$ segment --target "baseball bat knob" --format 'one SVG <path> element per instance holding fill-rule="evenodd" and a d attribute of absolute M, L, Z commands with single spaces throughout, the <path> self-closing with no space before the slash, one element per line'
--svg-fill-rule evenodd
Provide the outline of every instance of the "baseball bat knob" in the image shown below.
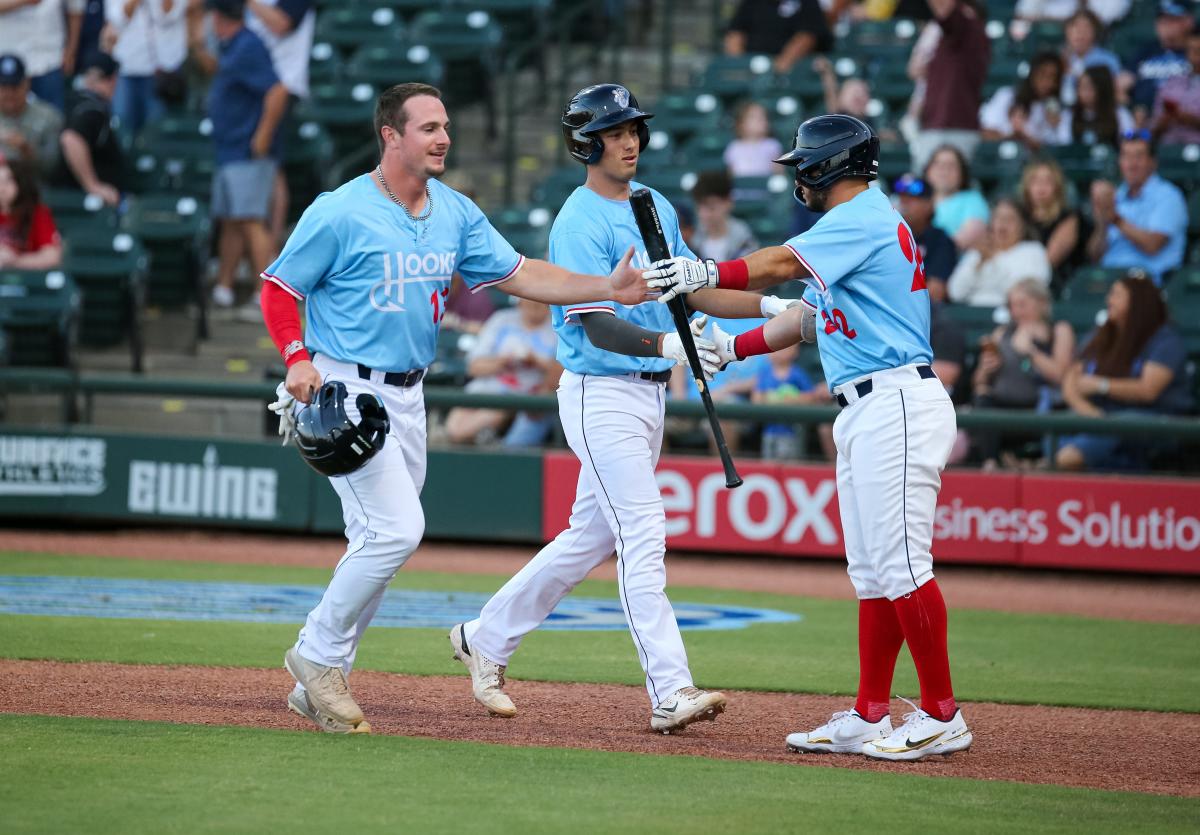
<path fill-rule="evenodd" d="M 736 474 L 731 477 L 727 476 L 726 481 L 726 485 L 727 489 L 733 489 L 741 486 L 744 482 L 742 478 Z"/>

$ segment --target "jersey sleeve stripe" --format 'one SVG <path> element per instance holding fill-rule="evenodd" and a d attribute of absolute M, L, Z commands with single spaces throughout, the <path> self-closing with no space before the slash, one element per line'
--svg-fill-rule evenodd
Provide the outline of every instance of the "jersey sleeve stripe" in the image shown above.
<path fill-rule="evenodd" d="M 600 312 L 615 315 L 615 310 L 609 307 L 593 306 L 579 306 L 564 309 L 564 319 L 569 321 L 572 317 L 576 317 L 580 314 Z"/>
<path fill-rule="evenodd" d="M 305 295 L 289 285 L 282 279 L 272 274 L 261 272 L 260 277 L 275 284 L 292 296 L 301 301 L 305 300 Z"/>
<path fill-rule="evenodd" d="M 476 293 L 488 287 L 495 286 L 510 279 L 518 272 L 525 262 L 525 256 L 519 255 L 518 261 L 510 271 L 500 278 L 482 282 L 471 288 L 471 293 Z"/>
<path fill-rule="evenodd" d="M 817 306 L 807 300 L 802 298 L 801 303 L 809 307 L 814 310 L 816 310 L 819 308 Z"/>
<path fill-rule="evenodd" d="M 826 284 L 809 262 L 803 257 L 797 249 L 789 244 L 783 244 L 788 248 L 806 269 L 808 269 L 812 276 L 816 281 L 820 290 L 823 292 L 828 289 Z"/>

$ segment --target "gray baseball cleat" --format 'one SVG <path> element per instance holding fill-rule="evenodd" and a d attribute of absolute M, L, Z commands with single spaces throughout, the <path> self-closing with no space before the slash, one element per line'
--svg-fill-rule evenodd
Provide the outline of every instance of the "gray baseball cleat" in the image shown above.
<path fill-rule="evenodd" d="M 312 721 L 324 732 L 339 734 L 363 734 L 370 733 L 370 724 L 365 720 L 356 725 L 352 725 L 338 721 L 332 717 L 322 713 L 312 705 L 305 690 L 297 687 L 288 694 L 287 701 L 288 709 L 297 714 Z"/>
<path fill-rule="evenodd" d="M 487 658 L 477 652 L 472 653 L 468 645 L 463 624 L 456 624 L 450 632 L 449 638 L 453 651 L 453 657 L 463 663 L 470 673 L 474 698 L 493 715 L 504 718 L 511 718 L 517 714 L 515 706 L 509 697 L 503 691 L 506 667 Z"/>
<path fill-rule="evenodd" d="M 285 653 L 284 666 L 303 687 L 307 693 L 307 699 L 318 712 L 339 723 L 356 727 L 365 721 L 362 711 L 351 695 L 344 672 L 340 666 L 332 667 L 319 664 L 302 657 L 293 646 Z"/>
<path fill-rule="evenodd" d="M 685 687 L 677 691 L 653 709 L 650 724 L 653 730 L 667 735 L 698 721 L 715 721 L 716 716 L 725 711 L 727 700 L 723 693 L 706 691 L 693 687 Z"/>

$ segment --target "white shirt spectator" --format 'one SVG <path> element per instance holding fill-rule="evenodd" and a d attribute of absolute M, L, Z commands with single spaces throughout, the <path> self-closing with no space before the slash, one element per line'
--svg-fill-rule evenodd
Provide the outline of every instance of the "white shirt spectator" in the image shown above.
<path fill-rule="evenodd" d="M 16 54 L 24 63 L 28 77 L 33 78 L 61 69 L 66 40 L 65 13 L 84 13 L 86 0 L 41 0 L 35 5 L 30 5 L 0 14 L 1 51 Z"/>
<path fill-rule="evenodd" d="M 1029 20 L 1056 20 L 1063 21 L 1070 17 L 1081 5 L 1079 0 L 1019 0 L 1015 8 L 1014 17 Z M 1087 0 L 1083 4 L 1107 25 L 1124 17 L 1130 9 L 1130 0 Z"/>
<path fill-rule="evenodd" d="M 269 50 L 276 73 L 290 94 L 299 98 L 307 98 L 309 94 L 309 58 L 313 43 L 316 12 L 310 7 L 306 9 L 293 29 L 283 36 L 275 35 L 248 5 L 245 20 L 247 26 L 264 41 Z M 290 18 L 297 3 L 287 0 L 261 0 L 262 4 L 268 6 L 279 6 Z"/>
<path fill-rule="evenodd" d="M 520 311 L 515 307 L 498 310 L 488 318 L 467 356 L 468 362 L 480 357 L 501 356 L 522 357 L 537 356 L 553 360 L 557 351 L 557 338 L 550 317 L 539 327 L 531 330 L 523 323 Z M 546 372 L 535 364 L 523 364 L 490 377 L 476 378 L 467 384 L 466 391 L 531 393 L 539 389 L 546 380 Z"/>
<path fill-rule="evenodd" d="M 1015 99 L 1015 87 L 1001 87 L 979 110 L 979 121 L 982 129 L 995 131 L 1005 136 L 1012 135 L 1010 115 Z M 1060 129 L 1048 121 L 1046 108 L 1040 100 L 1031 105 L 1025 128 L 1025 135 L 1042 144 L 1056 144 Z M 1060 126 L 1063 118 L 1060 114 Z"/>
<path fill-rule="evenodd" d="M 105 20 L 118 33 L 112 56 L 120 63 L 120 73 L 125 76 L 146 77 L 153 75 L 156 70 L 176 71 L 182 64 L 187 54 L 186 0 L 174 0 L 169 11 L 163 11 L 163 0 L 142 0 L 129 18 L 124 13 L 125 0 L 105 0 Z"/>
<path fill-rule="evenodd" d="M 1021 279 L 1034 278 L 1048 287 L 1052 271 L 1044 246 L 1038 241 L 1022 241 L 1011 247 L 995 254 L 985 262 L 981 262 L 981 253 L 973 249 L 964 254 L 948 280 L 947 291 L 952 301 L 973 306 L 996 307 L 1005 304 L 1008 290 Z"/>

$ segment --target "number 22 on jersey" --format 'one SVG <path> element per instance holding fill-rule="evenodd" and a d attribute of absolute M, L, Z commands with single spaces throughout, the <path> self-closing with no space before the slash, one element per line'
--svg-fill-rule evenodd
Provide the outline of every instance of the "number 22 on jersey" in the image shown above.
<path fill-rule="evenodd" d="M 906 259 L 913 267 L 911 293 L 926 289 L 925 269 L 920 249 L 907 226 L 902 222 L 897 225 L 898 243 Z M 824 321 L 826 335 L 841 331 L 847 338 L 854 339 L 858 332 L 851 328 L 843 311 L 834 307 L 831 312 L 822 309 L 821 314 Z"/>

